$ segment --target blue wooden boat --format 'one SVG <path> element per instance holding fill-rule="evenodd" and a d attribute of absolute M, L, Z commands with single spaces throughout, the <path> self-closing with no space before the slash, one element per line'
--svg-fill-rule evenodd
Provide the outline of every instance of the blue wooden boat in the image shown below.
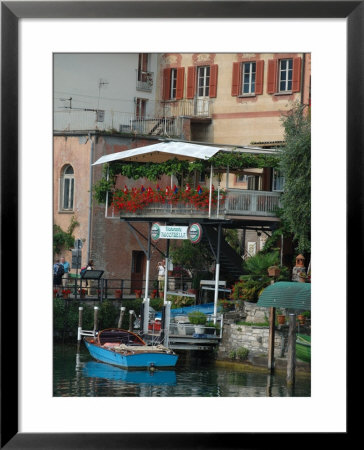
<path fill-rule="evenodd" d="M 155 371 L 147 370 L 127 370 L 107 364 L 94 361 L 88 361 L 83 368 L 83 375 L 87 377 L 99 378 L 128 383 L 135 384 L 162 385 L 176 385 L 176 372 L 173 370 L 159 370 Z"/>
<path fill-rule="evenodd" d="M 149 368 L 147 369 L 173 367 L 177 364 L 178 357 L 172 350 L 160 345 L 148 345 L 136 334 L 126 330 L 115 328 L 111 328 L 100 331 L 96 337 L 84 337 L 85 344 L 90 354 L 95 360 L 117 366 L 126 369 L 140 369 Z"/>

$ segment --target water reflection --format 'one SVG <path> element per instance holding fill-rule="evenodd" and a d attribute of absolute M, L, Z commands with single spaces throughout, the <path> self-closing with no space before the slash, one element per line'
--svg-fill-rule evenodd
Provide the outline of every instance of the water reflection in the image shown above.
<path fill-rule="evenodd" d="M 180 352 L 178 362 L 174 370 L 138 371 L 125 370 L 107 364 L 95 362 L 83 346 L 78 354 L 75 346 L 56 346 L 54 348 L 54 396 L 99 396 L 108 397 L 119 396 L 160 397 L 164 396 L 183 397 L 284 397 L 292 396 L 299 397 L 309 397 L 311 393 L 310 378 L 296 378 L 294 389 L 288 389 L 284 375 L 261 373 L 217 365 L 212 356 L 202 352 Z"/>

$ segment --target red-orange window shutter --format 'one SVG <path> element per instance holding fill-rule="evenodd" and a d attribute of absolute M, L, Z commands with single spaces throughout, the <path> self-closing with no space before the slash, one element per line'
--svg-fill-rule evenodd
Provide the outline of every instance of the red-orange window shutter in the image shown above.
<path fill-rule="evenodd" d="M 163 70 L 163 100 L 167 100 L 170 99 L 170 81 L 171 69 L 169 68 Z"/>
<path fill-rule="evenodd" d="M 300 91 L 301 77 L 301 57 L 295 57 L 294 59 L 293 57 L 293 62 L 292 81 L 292 92 L 298 92 Z"/>
<path fill-rule="evenodd" d="M 277 85 L 278 65 L 278 61 L 277 59 L 273 59 L 268 61 L 268 75 L 267 88 L 267 92 L 268 94 L 272 94 L 276 92 L 277 90 Z"/>
<path fill-rule="evenodd" d="M 215 64 L 210 66 L 210 80 L 209 93 L 209 97 L 211 97 L 213 98 L 217 96 L 217 87 L 218 69 L 218 65 Z"/>
<path fill-rule="evenodd" d="M 236 62 L 234 62 L 233 65 L 232 82 L 232 86 L 231 95 L 234 96 L 238 96 L 240 92 L 240 63 Z"/>
<path fill-rule="evenodd" d="M 193 99 L 195 95 L 196 81 L 196 69 L 194 66 L 190 66 L 187 70 L 187 93 L 186 98 L 189 99 Z"/>
<path fill-rule="evenodd" d="M 177 75 L 176 94 L 176 100 L 179 100 L 183 98 L 184 86 L 184 78 L 185 68 L 183 67 L 179 68 L 177 68 Z"/>
<path fill-rule="evenodd" d="M 263 88 L 264 68 L 264 60 L 258 60 L 256 63 L 256 71 L 255 90 L 255 95 L 259 95 L 263 94 Z"/>

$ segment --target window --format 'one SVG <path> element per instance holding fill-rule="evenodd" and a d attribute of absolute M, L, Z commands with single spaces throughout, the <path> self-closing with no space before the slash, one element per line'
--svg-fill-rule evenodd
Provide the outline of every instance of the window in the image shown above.
<path fill-rule="evenodd" d="M 197 92 L 198 97 L 209 97 L 210 77 L 210 66 L 204 66 L 202 67 L 198 67 L 198 74 L 197 78 L 198 82 L 198 94 Z"/>
<path fill-rule="evenodd" d="M 176 99 L 177 95 L 177 69 L 171 69 L 170 82 L 170 99 Z"/>
<path fill-rule="evenodd" d="M 69 211 L 73 211 L 74 199 L 74 171 L 71 165 L 67 165 L 63 170 L 61 180 L 61 210 Z"/>
<path fill-rule="evenodd" d="M 140 119 L 145 118 L 146 114 L 146 109 L 147 99 L 140 98 L 136 98 L 135 101 L 135 115 L 136 119 Z"/>
<path fill-rule="evenodd" d="M 213 64 L 206 66 L 198 66 L 200 67 L 192 66 L 188 67 L 187 76 L 187 92 L 186 99 L 194 99 L 196 94 L 197 97 L 206 97 L 215 98 L 217 95 L 217 87 L 218 65 Z"/>
<path fill-rule="evenodd" d="M 254 94 L 255 92 L 255 85 L 256 67 L 256 63 L 254 62 L 250 62 L 246 63 L 243 63 L 242 90 L 241 88 L 242 94 Z"/>
<path fill-rule="evenodd" d="M 184 74 L 185 68 L 168 68 L 163 70 L 163 91 L 162 95 L 164 100 L 179 100 L 183 98 L 184 84 Z"/>
<path fill-rule="evenodd" d="M 292 89 L 292 80 L 293 60 L 291 59 L 283 59 L 279 61 L 279 91 L 282 92 L 287 91 L 291 91 Z"/>
<path fill-rule="evenodd" d="M 274 169 L 273 172 L 273 183 L 272 190 L 275 191 L 282 192 L 284 189 L 284 184 L 285 180 L 284 177 L 280 171 L 276 169 Z"/>
<path fill-rule="evenodd" d="M 273 59 L 268 61 L 268 69 L 267 92 L 269 94 L 277 94 L 286 93 L 290 94 L 295 92 L 299 92 L 301 88 L 301 57 L 294 57 L 292 58 Z"/>
<path fill-rule="evenodd" d="M 238 62 L 233 63 L 232 83 L 232 87 L 231 96 L 253 96 L 263 94 L 264 60 L 258 60 L 256 61 L 248 61 L 240 63 Z"/>

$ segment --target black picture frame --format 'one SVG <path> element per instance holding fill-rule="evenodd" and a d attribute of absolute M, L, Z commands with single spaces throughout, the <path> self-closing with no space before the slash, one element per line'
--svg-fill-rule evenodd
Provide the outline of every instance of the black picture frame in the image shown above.
<path fill-rule="evenodd" d="M 363 263 L 356 260 L 354 248 L 362 255 L 363 203 L 363 192 L 364 90 L 364 30 L 364 1 L 328 1 L 164 1 L 87 2 L 15 1 L 1 2 L 1 217 L 1 424 L 1 448 L 12 449 L 95 449 L 106 448 L 115 449 L 174 448 L 218 449 L 233 448 L 261 448 L 263 441 L 267 444 L 279 434 L 235 433 L 188 433 L 145 433 L 132 434 L 126 433 L 58 433 L 18 433 L 18 325 L 16 321 L 18 314 L 17 292 L 18 278 L 18 181 L 18 55 L 18 20 L 24 18 L 267 18 L 347 18 L 347 24 L 347 204 L 347 287 L 353 287 L 362 276 Z M 347 433 L 337 433 L 334 441 L 338 443 L 350 436 L 349 417 Z M 308 444 L 313 437 L 302 434 L 298 445 Z M 314 443 L 318 443 L 319 433 L 316 433 Z M 7 345 L 10 333 L 12 345 Z M 11 302 L 7 300 L 11 288 Z M 326 444 L 328 435 L 323 434 Z"/>

